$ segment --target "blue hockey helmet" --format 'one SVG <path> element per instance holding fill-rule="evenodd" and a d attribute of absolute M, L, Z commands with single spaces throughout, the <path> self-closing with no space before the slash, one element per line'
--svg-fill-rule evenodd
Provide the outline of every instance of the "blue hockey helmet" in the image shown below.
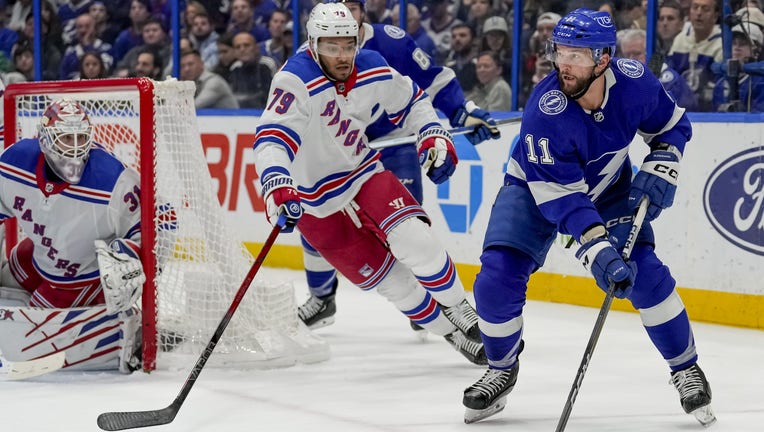
<path fill-rule="evenodd" d="M 556 51 L 555 44 L 591 49 L 594 62 L 598 63 L 606 48 L 611 57 L 615 54 L 616 46 L 616 29 L 611 16 L 606 12 L 580 8 L 570 12 L 559 21 L 553 30 L 551 40 L 551 51 Z"/>

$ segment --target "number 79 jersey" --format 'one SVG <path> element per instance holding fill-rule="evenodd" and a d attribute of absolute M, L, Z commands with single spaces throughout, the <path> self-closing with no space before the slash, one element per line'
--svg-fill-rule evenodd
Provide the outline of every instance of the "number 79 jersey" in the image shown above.
<path fill-rule="evenodd" d="M 354 71 L 346 82 L 331 81 L 323 73 L 308 51 L 301 52 L 292 57 L 274 77 L 271 86 L 269 101 L 257 127 L 254 145 L 257 174 L 263 179 L 273 172 L 288 173 L 294 178 L 305 212 L 318 217 L 325 217 L 340 210 L 347 205 L 366 180 L 384 169 L 379 159 L 379 152 L 369 148 L 364 132 L 368 125 L 384 115 L 398 127 L 419 131 L 430 125 L 440 125 L 439 120 L 425 92 L 409 78 L 403 76 L 388 65 L 378 53 L 361 49 L 356 56 Z"/>

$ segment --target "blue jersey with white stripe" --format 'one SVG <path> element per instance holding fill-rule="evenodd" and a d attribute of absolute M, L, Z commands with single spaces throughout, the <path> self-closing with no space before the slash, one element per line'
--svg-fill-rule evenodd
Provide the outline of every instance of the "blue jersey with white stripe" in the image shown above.
<path fill-rule="evenodd" d="M 605 97 L 601 108 L 590 112 L 568 97 L 560 89 L 556 71 L 552 73 L 539 83 L 530 96 L 522 122 L 519 141 L 512 152 L 507 171 L 507 181 L 528 186 L 543 216 L 557 225 L 560 232 L 573 235 L 577 240 L 587 228 L 603 222 L 596 208 L 596 203 L 625 197 L 631 182 L 631 163 L 628 156 L 629 144 L 638 132 L 651 147 L 666 142 L 682 152 L 691 135 L 691 126 L 684 112 L 666 93 L 658 79 L 636 60 L 614 58 L 605 73 Z"/>

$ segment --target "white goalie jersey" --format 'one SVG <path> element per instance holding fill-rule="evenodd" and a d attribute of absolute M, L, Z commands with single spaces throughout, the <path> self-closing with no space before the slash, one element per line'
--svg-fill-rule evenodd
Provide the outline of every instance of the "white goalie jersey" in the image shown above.
<path fill-rule="evenodd" d="M 440 123 L 426 93 L 408 78 L 401 75 L 389 66 L 379 54 L 373 51 L 359 50 L 355 60 L 355 70 L 346 82 L 335 82 L 328 79 L 307 51 L 299 53 L 290 59 L 273 79 L 268 103 L 257 128 L 254 146 L 258 174 L 264 179 L 271 172 L 288 172 L 295 180 L 305 212 L 323 218 L 344 208 L 367 179 L 384 169 L 379 159 L 379 153 L 369 148 L 364 132 L 369 124 L 384 114 L 395 124 L 408 130 L 420 131 L 426 126 Z"/>

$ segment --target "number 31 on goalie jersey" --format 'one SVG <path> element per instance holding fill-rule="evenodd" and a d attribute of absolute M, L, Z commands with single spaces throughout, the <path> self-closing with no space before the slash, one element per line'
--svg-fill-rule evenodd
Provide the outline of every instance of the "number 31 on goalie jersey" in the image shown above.
<path fill-rule="evenodd" d="M 286 92 L 280 88 L 276 88 L 273 93 L 273 97 L 266 110 L 270 110 L 273 108 L 274 111 L 279 114 L 285 114 L 289 109 L 295 98 L 294 94 L 290 92 Z M 278 105 L 274 107 L 278 102 Z"/>

